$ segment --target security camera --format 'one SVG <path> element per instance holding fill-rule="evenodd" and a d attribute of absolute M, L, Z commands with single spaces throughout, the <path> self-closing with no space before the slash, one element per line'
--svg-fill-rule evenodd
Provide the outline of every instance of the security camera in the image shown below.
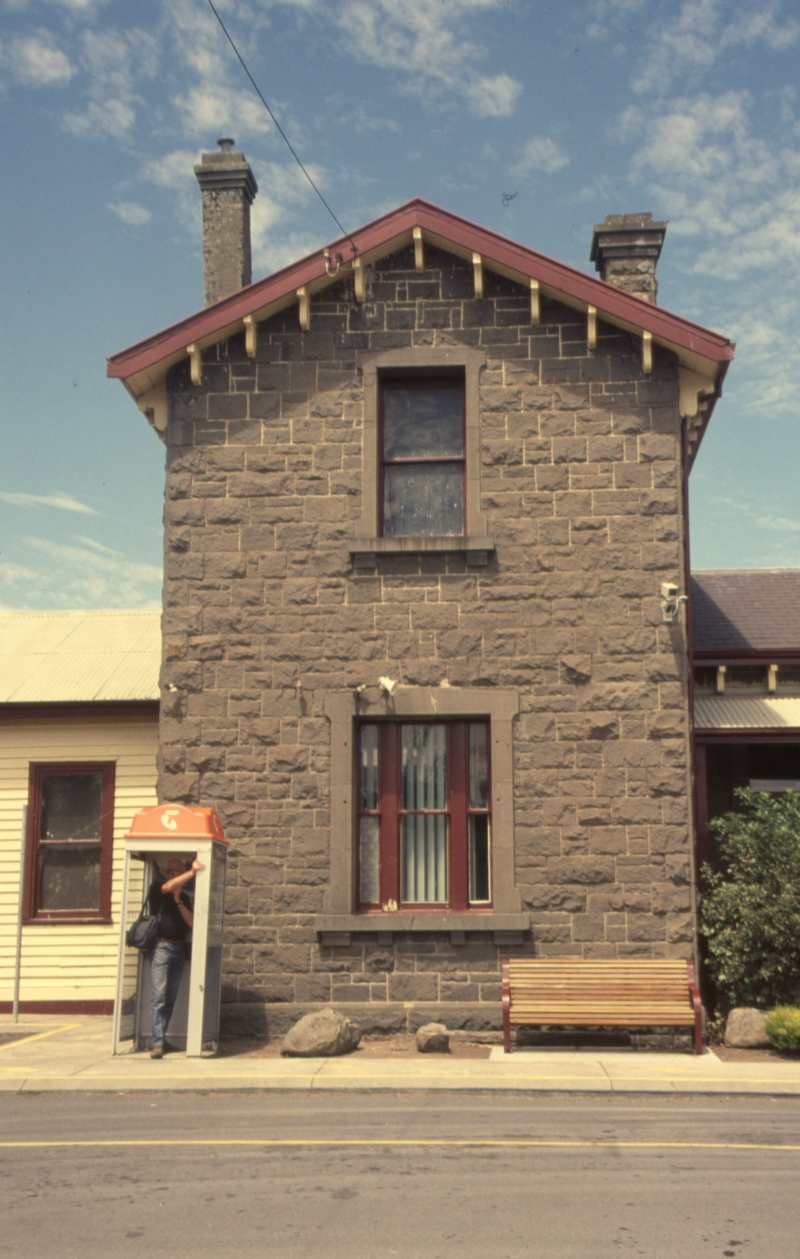
<path fill-rule="evenodd" d="M 664 623 L 673 623 L 678 612 L 681 603 L 687 601 L 687 596 L 678 594 L 678 586 L 673 583 L 667 582 L 661 582 L 661 606 Z"/>

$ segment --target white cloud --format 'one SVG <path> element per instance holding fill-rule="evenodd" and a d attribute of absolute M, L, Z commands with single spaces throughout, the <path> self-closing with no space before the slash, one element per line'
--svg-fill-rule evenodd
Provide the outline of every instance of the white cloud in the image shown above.
<path fill-rule="evenodd" d="M 760 120 L 761 103 L 742 90 L 713 95 L 707 92 L 632 105 L 617 122 L 616 139 L 636 143 L 631 155 L 629 185 L 645 191 L 659 218 L 669 219 L 670 261 L 683 275 L 681 309 L 689 316 L 719 328 L 738 343 L 734 368 L 738 410 L 754 418 L 795 415 L 800 346 L 795 330 L 800 326 L 800 192 L 797 185 L 800 157 L 793 115 L 784 96 L 774 100 L 775 115 L 767 129 Z"/>
<path fill-rule="evenodd" d="M 136 89 L 140 80 L 153 78 L 157 71 L 159 59 L 159 41 L 149 32 L 134 28 L 122 32 L 115 30 L 89 30 L 83 33 L 80 59 L 87 81 L 87 103 L 82 110 L 71 110 L 63 117 L 63 126 L 69 133 L 82 138 L 101 138 L 107 135 L 118 140 L 124 139 L 134 131 L 139 107 L 145 104 L 145 97 Z"/>
<path fill-rule="evenodd" d="M 98 511 L 67 494 L 60 491 L 50 495 L 40 495 L 18 492 L 0 491 L 0 500 L 14 506 L 29 507 L 49 507 L 87 515 L 98 515 Z"/>
<path fill-rule="evenodd" d="M 397 134 L 401 133 L 402 129 L 399 123 L 395 120 L 379 116 L 367 110 L 363 104 L 358 104 L 354 109 L 339 113 L 336 117 L 336 123 L 337 127 L 361 133 L 387 130 Z M 331 108 L 342 108 L 344 102 L 341 97 L 337 95 L 326 102 L 327 107 L 324 113 L 318 116 L 317 124 L 320 129 L 328 130 L 331 125 Z"/>
<path fill-rule="evenodd" d="M 196 186 L 193 168 L 200 160 L 200 154 L 197 150 L 176 149 L 145 163 L 140 172 L 140 178 L 164 188 L 179 189 Z"/>
<path fill-rule="evenodd" d="M 136 113 L 131 104 L 118 100 L 107 100 L 100 103 L 91 101 L 83 111 L 67 111 L 62 120 L 64 130 L 79 138 L 99 138 L 106 135 L 119 140 L 125 138 L 133 129 L 136 119 Z"/>
<path fill-rule="evenodd" d="M 779 514 L 764 500 L 757 496 L 738 493 L 736 497 L 712 494 L 705 498 L 703 509 L 708 518 L 711 530 L 722 530 L 735 539 L 735 550 L 737 567 L 797 567 L 800 562 L 800 519 Z M 697 568 L 706 567 L 705 563 L 698 563 Z M 695 490 L 702 492 L 699 483 Z"/>
<path fill-rule="evenodd" d="M 141 226 L 149 222 L 152 218 L 151 211 L 138 203 L 126 202 L 109 203 L 108 208 L 126 223 L 132 226 Z"/>
<path fill-rule="evenodd" d="M 175 96 L 173 102 L 181 116 L 184 129 L 192 133 L 225 135 L 229 131 L 236 136 L 270 133 L 275 131 L 273 123 L 260 101 L 252 91 L 235 89 L 220 83 L 204 83 Z"/>
<path fill-rule="evenodd" d="M 729 92 L 716 97 L 707 94 L 672 100 L 657 110 L 653 107 L 631 107 L 619 122 L 618 133 L 623 138 L 645 133 L 649 139 L 632 156 L 632 175 L 635 181 L 648 184 L 669 218 L 673 235 L 705 238 L 695 246 L 694 271 L 730 280 L 769 266 L 800 262 L 800 198 L 793 181 L 794 168 L 800 163 L 800 152 L 775 138 L 755 135 L 751 122 L 752 102 L 746 92 Z"/>
<path fill-rule="evenodd" d="M 12 587 L 24 584 L 32 587 L 37 577 L 37 570 L 9 561 L 0 560 L 0 590 L 3 586 Z M 13 605 L 0 602 L 0 606 L 5 610 Z"/>
<path fill-rule="evenodd" d="M 634 91 L 641 93 L 662 92 L 667 90 L 673 79 L 690 71 L 696 71 L 709 68 L 713 63 L 717 54 L 717 29 L 720 13 L 720 0 L 686 0 L 677 16 L 671 13 L 661 27 L 655 31 L 645 63 L 632 84 Z"/>
<path fill-rule="evenodd" d="M 542 136 L 537 136 L 528 140 L 524 146 L 519 160 L 512 169 L 512 173 L 518 177 L 523 178 L 537 171 L 551 175 L 569 164 L 569 158 L 555 141 L 548 137 Z"/>
<path fill-rule="evenodd" d="M 302 232 L 294 228 L 300 208 L 316 196 L 296 163 L 260 163 L 261 190 L 251 209 L 252 256 L 255 274 L 271 272 L 307 254 L 324 244 L 330 234 Z M 325 168 L 313 165 L 307 168 L 317 187 L 324 190 L 329 182 Z"/>
<path fill-rule="evenodd" d="M 111 556 L 122 557 L 123 553 L 98 542 L 95 540 L 84 535 L 74 535 L 74 540 L 82 544 L 101 554 Z"/>
<path fill-rule="evenodd" d="M 779 516 L 765 515 L 755 517 L 755 522 L 759 527 L 766 528 L 780 532 L 793 532 L 800 531 L 800 520 Z"/>
<path fill-rule="evenodd" d="M 31 556 L 29 563 L 0 562 L 0 598 L 6 606 L 83 607 L 128 607 L 159 606 L 162 572 L 156 565 L 127 559 L 98 544 L 84 545 L 59 544 L 40 537 L 24 537 L 19 540 Z"/>
<path fill-rule="evenodd" d="M 75 13 L 80 14 L 92 14 L 96 9 L 101 7 L 106 4 L 109 0 L 47 0 L 52 5 L 59 6 Z"/>
<path fill-rule="evenodd" d="M 201 201 L 193 170 L 200 159 L 200 152 L 174 148 L 160 157 L 144 163 L 139 172 L 139 179 L 174 193 L 174 207 L 177 218 L 188 237 L 199 244 L 202 230 L 202 216 Z M 262 199 L 260 192 L 255 203 L 254 210 Z"/>
<path fill-rule="evenodd" d="M 779 0 L 765 5 L 756 12 L 744 5 L 733 11 L 731 5 L 723 0 L 685 0 L 677 16 L 671 13 L 659 24 L 653 24 L 645 60 L 632 84 L 634 91 L 641 93 L 666 92 L 675 80 L 687 75 L 697 75 L 711 68 L 725 49 L 737 45 L 749 47 L 761 41 L 774 51 L 785 51 L 800 40 L 800 25 L 794 17 L 782 22 L 779 16 L 782 6 Z"/>
<path fill-rule="evenodd" d="M 478 117 L 506 117 L 512 114 L 517 100 L 522 91 L 522 85 L 507 74 L 500 74 L 492 77 L 479 76 L 465 87 L 466 95 L 472 106 L 472 110 Z"/>
<path fill-rule="evenodd" d="M 199 6 L 195 0 L 170 0 L 169 26 L 176 37 L 177 57 L 184 70 L 185 86 L 173 96 L 172 103 L 176 108 L 184 131 L 189 134 L 233 135 L 241 143 L 247 136 L 274 133 L 274 124 L 248 83 L 224 35 L 212 13 L 205 5 Z M 254 37 L 265 17 L 250 5 L 237 5 L 236 23 L 231 24 L 231 32 L 246 61 L 253 60 L 251 53 L 255 48 Z"/>
<path fill-rule="evenodd" d="M 450 0 L 446 5 L 439 0 L 345 0 L 335 12 L 334 19 L 346 37 L 345 49 L 364 62 L 398 72 L 405 82 L 405 90 L 424 93 L 430 103 L 446 97 L 464 97 L 472 112 L 483 117 L 503 117 L 511 115 L 523 86 L 506 74 L 491 76 L 481 75 L 474 66 L 483 56 L 483 49 L 464 38 L 463 31 L 470 17 L 502 7 L 502 0 Z"/>
<path fill-rule="evenodd" d="M 794 18 L 790 18 L 781 24 L 777 16 L 781 7 L 780 3 L 772 3 L 755 12 L 748 7 L 740 7 L 729 26 L 723 31 L 720 43 L 721 48 L 741 44 L 749 46 L 759 40 L 765 43 L 772 51 L 783 51 L 795 45 L 800 37 L 800 23 Z"/>
<path fill-rule="evenodd" d="M 57 46 L 52 35 L 47 30 L 40 30 L 28 36 L 12 40 L 5 50 L 3 59 L 19 82 L 27 87 L 61 87 L 67 85 L 77 71 L 65 52 Z"/>

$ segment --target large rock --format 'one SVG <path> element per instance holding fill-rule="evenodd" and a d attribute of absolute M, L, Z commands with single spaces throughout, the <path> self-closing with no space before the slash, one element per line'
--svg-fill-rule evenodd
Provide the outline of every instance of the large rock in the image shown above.
<path fill-rule="evenodd" d="M 765 1030 L 766 1013 L 755 1008 L 741 1007 L 732 1009 L 726 1021 L 725 1036 L 725 1045 L 734 1048 L 760 1048 L 769 1047 L 770 1043 Z"/>
<path fill-rule="evenodd" d="M 282 1056 L 319 1057 L 335 1056 L 351 1052 L 358 1046 L 361 1036 L 361 1029 L 358 1024 L 331 1008 L 323 1008 L 300 1018 L 285 1036 L 281 1050 Z"/>
<path fill-rule="evenodd" d="M 416 1041 L 419 1052 L 426 1053 L 444 1053 L 449 1051 L 449 1035 L 447 1027 L 443 1024 L 434 1022 L 426 1024 L 419 1028 L 416 1034 Z"/>

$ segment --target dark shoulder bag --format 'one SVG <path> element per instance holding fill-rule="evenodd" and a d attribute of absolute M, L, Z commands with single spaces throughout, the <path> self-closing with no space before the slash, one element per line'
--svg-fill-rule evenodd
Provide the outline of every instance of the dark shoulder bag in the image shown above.
<path fill-rule="evenodd" d="M 153 915 L 147 912 L 150 892 L 146 891 L 140 914 L 137 919 L 126 932 L 126 944 L 130 947 L 149 952 L 155 945 L 160 935 L 160 915 Z"/>

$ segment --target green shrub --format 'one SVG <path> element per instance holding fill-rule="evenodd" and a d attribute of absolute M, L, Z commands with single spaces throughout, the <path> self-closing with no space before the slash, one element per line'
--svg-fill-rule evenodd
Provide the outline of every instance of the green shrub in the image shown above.
<path fill-rule="evenodd" d="M 779 1005 L 792 1005 L 800 1002 L 800 793 L 790 791 L 775 797 L 743 788 L 736 792 L 742 812 L 730 813 L 710 823 L 718 842 L 721 868 L 715 871 L 704 865 L 700 921 L 708 946 L 708 963 L 717 983 L 732 1005 L 747 1005 L 767 1009 Z"/>
<path fill-rule="evenodd" d="M 793 1006 L 777 1006 L 768 1015 L 765 1022 L 765 1030 L 772 1045 L 779 1050 L 796 1052 L 800 1050 L 800 1008 Z"/>

